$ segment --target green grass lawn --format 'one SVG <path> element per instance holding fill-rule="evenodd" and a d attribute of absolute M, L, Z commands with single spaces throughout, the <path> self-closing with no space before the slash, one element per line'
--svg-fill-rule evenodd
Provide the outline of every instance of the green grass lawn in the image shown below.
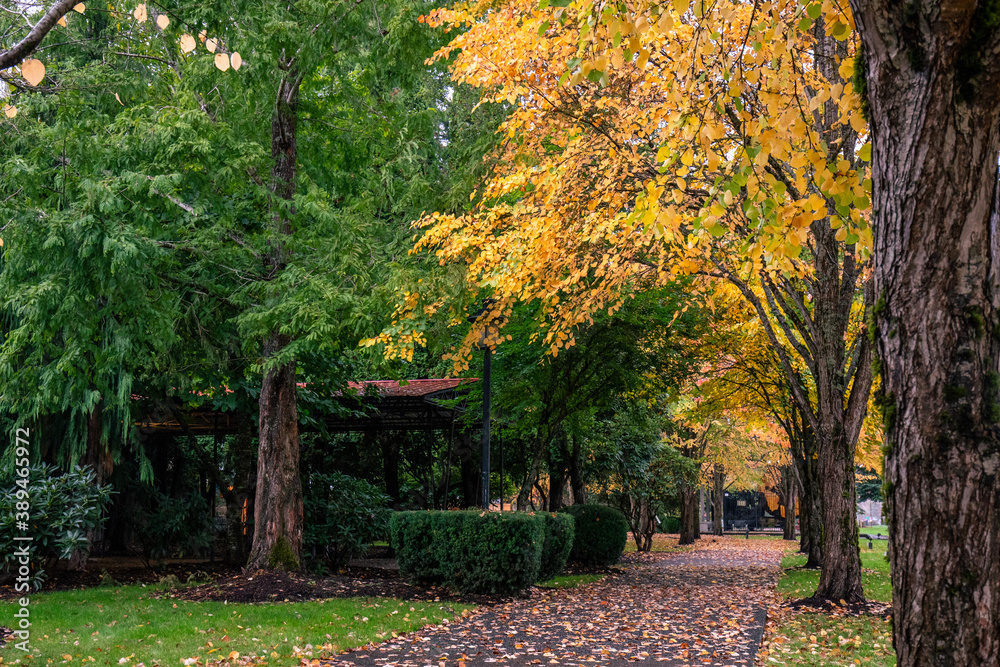
<path fill-rule="evenodd" d="M 583 585 L 600 581 L 604 575 L 594 574 L 582 574 L 580 575 L 558 575 L 545 582 L 538 583 L 537 586 L 547 588 L 576 588 Z"/>
<path fill-rule="evenodd" d="M 862 569 L 862 582 L 866 598 L 873 601 L 891 602 L 891 587 L 889 567 L 883 551 L 862 549 L 861 553 Z M 790 598 L 808 597 L 815 592 L 819 579 L 819 570 L 786 569 L 778 583 L 778 591 L 783 595 Z M 782 561 L 782 568 L 798 568 L 806 563 L 806 555 L 797 553 L 786 556 Z"/>
<path fill-rule="evenodd" d="M 763 664 L 770 665 L 825 666 L 834 667 L 860 665 L 868 667 L 891 667 L 897 663 L 891 641 L 891 626 L 889 621 L 873 617 L 834 617 L 821 614 L 802 614 L 794 617 L 777 629 L 777 636 L 771 638 Z"/>
<path fill-rule="evenodd" d="M 320 658 L 347 649 L 382 640 L 457 616 L 472 606 L 448 602 L 420 603 L 388 599 L 341 599 L 279 604 L 228 604 L 220 602 L 193 602 L 171 599 L 153 599 L 158 587 L 126 586 L 35 594 L 31 599 L 31 652 L 27 655 L 9 645 L 0 654 L 7 665 L 20 657 L 23 665 L 92 663 L 117 667 L 121 665 L 176 666 L 181 660 L 198 657 L 203 662 L 237 654 L 266 656 L 268 665 L 299 665 L 301 657 Z M 3 603 L 10 614 L 14 609 L 13 602 Z"/>
<path fill-rule="evenodd" d="M 795 614 L 780 625 L 770 639 L 763 664 L 774 665 L 838 666 L 861 665 L 879 667 L 889 667 L 897 664 L 892 646 L 890 622 L 873 616 L 854 617 L 836 616 L 817 613 Z M 866 598 L 872 601 L 891 602 L 891 580 L 883 542 L 874 549 L 861 548 L 862 581 Z M 816 592 L 820 571 L 796 569 L 806 564 L 805 554 L 788 554 L 782 561 L 783 573 L 776 588 L 784 596 L 791 599 L 807 597 Z"/>

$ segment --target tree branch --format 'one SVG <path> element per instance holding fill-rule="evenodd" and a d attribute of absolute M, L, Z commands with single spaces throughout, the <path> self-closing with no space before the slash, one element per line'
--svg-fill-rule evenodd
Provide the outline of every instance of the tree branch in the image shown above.
<path fill-rule="evenodd" d="M 48 10 L 23 39 L 8 50 L 0 52 L 0 71 L 18 65 L 31 54 L 62 17 L 70 11 L 73 6 L 77 4 L 80 0 L 57 0 Z"/>

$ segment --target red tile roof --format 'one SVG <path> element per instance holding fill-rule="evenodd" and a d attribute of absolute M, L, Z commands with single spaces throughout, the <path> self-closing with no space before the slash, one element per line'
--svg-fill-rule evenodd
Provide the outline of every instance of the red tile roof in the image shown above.
<path fill-rule="evenodd" d="M 453 389 L 462 384 L 478 381 L 478 378 L 439 378 L 435 379 L 418 379 L 405 381 L 387 380 L 380 380 L 357 382 L 349 382 L 349 386 L 354 389 L 360 394 L 370 391 L 369 387 L 375 387 L 381 396 L 406 396 L 417 397 L 424 396 L 441 391 Z"/>

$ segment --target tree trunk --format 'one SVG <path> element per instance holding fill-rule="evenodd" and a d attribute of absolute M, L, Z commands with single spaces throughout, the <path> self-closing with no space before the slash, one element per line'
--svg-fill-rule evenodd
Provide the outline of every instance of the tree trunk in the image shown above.
<path fill-rule="evenodd" d="M 794 472 L 791 465 L 782 467 L 782 481 L 785 509 L 785 518 L 783 535 L 783 539 L 788 540 L 795 540 L 795 518 L 796 496 L 797 484 Z"/>
<path fill-rule="evenodd" d="M 571 444 L 572 442 L 569 470 L 573 504 L 586 504 L 586 485 L 583 473 L 583 455 L 581 443 L 582 438 L 578 437 L 571 437 Z"/>
<path fill-rule="evenodd" d="M 532 454 L 532 459 L 524 481 L 521 486 L 517 498 L 516 505 L 517 511 L 528 511 L 531 506 L 531 498 L 534 486 L 538 479 L 540 468 L 540 455 L 537 446 Z"/>
<path fill-rule="evenodd" d="M 286 363 L 271 369 L 265 373 L 260 396 L 259 439 L 259 452 L 255 509 L 255 536 L 248 566 L 252 570 L 274 567 L 297 571 L 301 562 L 303 518 L 303 500 L 299 470 L 299 441 L 297 425 L 296 376 L 294 363 Z M 290 342 L 284 336 L 275 335 L 264 344 L 265 359 L 271 356 Z"/>
<path fill-rule="evenodd" d="M 1000 154 L 1000 30 L 995 3 L 922 0 L 902 4 L 851 0 L 866 55 L 866 75 L 873 146 L 873 211 L 876 305 L 874 335 L 882 369 L 883 415 L 886 426 L 886 498 L 890 536 L 894 642 L 899 665 L 999 665 L 1000 661 L 1000 433 L 1000 251 L 997 161 Z"/>
<path fill-rule="evenodd" d="M 799 512 L 801 539 L 800 552 L 808 554 L 805 567 L 812 569 L 820 568 L 822 564 L 822 501 L 818 468 L 818 457 L 817 444 L 810 427 L 801 411 L 794 411 L 790 428 L 789 440 L 792 459 L 799 488 Z"/>
<path fill-rule="evenodd" d="M 686 483 L 681 486 L 680 499 L 680 534 L 679 545 L 693 544 L 698 536 L 697 526 L 698 518 L 698 491 L 696 485 Z"/>
<path fill-rule="evenodd" d="M 299 470 L 299 444 L 296 387 L 296 363 L 292 360 L 265 368 L 259 400 L 259 452 L 255 507 L 255 534 L 248 566 L 252 569 L 275 567 L 296 570 L 300 567 L 304 511 Z M 271 189 L 276 198 L 288 202 L 295 195 L 297 162 L 297 104 L 301 77 L 292 63 L 283 63 L 287 68 L 279 84 L 272 127 L 272 156 Z M 266 260 L 272 277 L 284 270 L 288 259 L 283 239 L 292 233 L 290 218 L 276 205 L 274 237 Z M 265 365 L 279 355 L 292 340 L 275 330 L 263 343 L 263 356 Z"/>
<path fill-rule="evenodd" d="M 725 470 L 724 465 L 720 463 L 716 463 L 713 468 L 713 534 L 719 536 L 723 535 L 724 528 L 723 523 L 724 501 L 725 475 Z"/>
<path fill-rule="evenodd" d="M 114 464 L 107 442 L 103 439 L 103 426 L 101 402 L 98 402 L 93 408 L 89 416 L 87 426 L 87 446 L 82 462 L 82 467 L 90 467 L 95 475 L 94 484 L 103 485 L 113 472 Z M 88 540 L 88 548 L 74 551 L 67 563 L 67 570 L 84 572 L 90 553 L 100 536 L 99 531 L 94 529 L 90 529 L 85 532 Z"/>

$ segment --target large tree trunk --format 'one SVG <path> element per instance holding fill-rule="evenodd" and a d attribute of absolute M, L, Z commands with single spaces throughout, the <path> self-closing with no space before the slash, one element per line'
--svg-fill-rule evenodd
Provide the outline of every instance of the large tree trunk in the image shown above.
<path fill-rule="evenodd" d="M 679 541 L 680 545 L 692 544 L 699 537 L 698 530 L 699 499 L 697 485 L 685 482 L 681 487 L 680 494 L 680 534 Z"/>
<path fill-rule="evenodd" d="M 1000 149 L 1000 33 L 996 3 L 923 0 L 900 4 L 871 0 L 851 0 L 865 52 L 873 147 L 875 286 L 877 297 L 874 335 L 882 370 L 886 432 L 886 503 L 890 532 L 894 640 L 899 665 L 1000 665 L 1000 427 L 1000 253 L 997 166 Z"/>
<path fill-rule="evenodd" d="M 248 565 L 252 569 L 271 567 L 298 569 L 301 562 L 303 507 L 300 473 L 295 361 L 286 361 L 265 369 L 259 400 L 259 451 L 255 509 L 255 529 L 253 545 Z M 288 202 L 295 195 L 297 162 L 297 104 L 301 77 L 291 63 L 285 63 L 287 68 L 278 88 L 275 113 L 272 123 L 272 158 L 271 189 L 276 198 Z M 274 238 L 267 259 L 269 271 L 275 275 L 284 270 L 287 260 L 283 237 L 292 234 L 290 219 L 276 205 Z M 275 331 L 263 343 L 263 359 L 266 366 L 292 342 L 288 337 Z"/>
<path fill-rule="evenodd" d="M 297 425 L 296 376 L 294 363 L 286 363 L 265 372 L 260 399 L 259 438 L 259 452 L 255 509 L 255 534 L 249 565 L 250 570 L 270 567 L 297 570 L 301 562 L 303 519 L 303 500 L 299 470 L 299 441 Z M 265 359 L 271 356 L 288 344 L 288 339 L 276 334 L 265 343 Z"/>
<path fill-rule="evenodd" d="M 713 469 L 713 534 L 717 536 L 722 536 L 724 529 L 723 521 L 724 503 L 725 475 L 725 468 L 723 464 L 719 463 L 715 463 Z"/>
<path fill-rule="evenodd" d="M 853 247 L 840 260 L 840 245 L 827 217 L 812 224 L 811 230 L 816 244 L 814 302 L 815 335 L 813 340 L 816 362 L 812 371 L 816 381 L 815 434 L 818 446 L 823 518 L 823 565 L 816 597 L 851 602 L 864 601 L 856 520 L 855 450 L 870 393 L 871 377 L 870 345 L 862 335 L 856 342 L 856 361 L 846 351 L 846 335 L 856 294 L 856 270 Z M 837 64 L 849 55 L 847 41 L 839 41 L 828 34 L 822 17 L 814 28 L 817 69 L 831 83 L 842 83 Z M 838 123 L 839 115 L 835 105 L 826 105 L 822 112 L 821 129 L 832 159 L 840 154 L 851 159 L 856 135 L 849 125 Z M 853 391 L 848 391 L 852 379 L 847 375 L 852 364 L 856 369 L 853 379 Z"/>

